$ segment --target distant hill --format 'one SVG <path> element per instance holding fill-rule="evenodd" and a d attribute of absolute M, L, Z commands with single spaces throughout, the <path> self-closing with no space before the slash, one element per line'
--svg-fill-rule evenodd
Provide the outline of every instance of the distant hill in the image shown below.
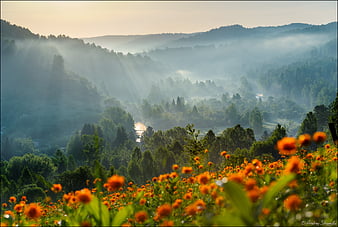
<path fill-rule="evenodd" d="M 6 21 L 1 19 L 1 39 L 34 39 L 39 38 L 39 35 L 33 34 L 29 29 L 21 27 L 22 26 L 13 25 Z"/>
<path fill-rule="evenodd" d="M 297 34 L 313 32 L 313 33 L 326 32 L 337 32 L 337 22 L 333 22 L 326 25 L 313 25 L 301 23 L 292 23 L 288 25 L 247 28 L 246 28 L 241 25 L 237 25 L 225 26 L 208 31 L 195 34 L 189 37 L 185 37 L 171 42 L 167 45 L 170 46 L 177 47 L 182 46 L 190 46 L 223 42 L 228 40 L 232 40 L 260 38 L 260 39 L 293 34 Z"/>
<path fill-rule="evenodd" d="M 114 35 L 103 36 L 87 38 L 81 38 L 87 43 L 94 43 L 108 49 L 113 50 L 116 52 L 131 53 L 143 52 L 158 48 L 162 46 L 171 41 L 192 36 L 192 34 L 176 33 L 167 33 L 163 34 L 159 34 L 139 35 L 126 35 L 122 36 Z"/>
<path fill-rule="evenodd" d="M 333 22 L 326 25 L 314 25 L 302 23 L 292 23 L 287 25 L 246 28 L 241 25 L 235 24 L 237 25 L 224 26 L 204 32 L 191 33 L 191 34 L 179 33 L 171 34 L 173 33 L 142 35 L 127 35 L 121 36 L 113 35 L 85 38 L 81 38 L 86 42 L 95 44 L 118 52 L 131 53 L 137 53 L 150 51 L 156 49 L 186 47 L 192 47 L 196 45 L 204 45 L 220 43 L 234 39 L 238 40 L 242 39 L 265 38 L 275 36 L 283 36 L 292 34 L 330 32 L 336 32 L 337 22 Z"/>

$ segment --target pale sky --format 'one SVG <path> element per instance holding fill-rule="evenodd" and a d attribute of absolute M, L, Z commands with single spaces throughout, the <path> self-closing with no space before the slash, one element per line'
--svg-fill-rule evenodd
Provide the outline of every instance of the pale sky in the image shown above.
<path fill-rule="evenodd" d="M 274 26 L 292 23 L 326 24 L 337 20 L 337 1 L 283 1 L 278 2 L 274 1 L 248 2 L 242 1 L 238 2 L 232 1 L 126 1 L 72 1 L 44 1 L 16 1 L 1 1 L 1 18 L 15 24 L 29 29 L 34 33 L 45 35 L 51 34 L 56 35 L 62 34 L 76 38 L 80 38 L 109 35 L 153 34 L 158 33 L 187 33 L 207 31 L 211 29 L 234 24 L 240 24 L 245 27 L 268 26 Z"/>

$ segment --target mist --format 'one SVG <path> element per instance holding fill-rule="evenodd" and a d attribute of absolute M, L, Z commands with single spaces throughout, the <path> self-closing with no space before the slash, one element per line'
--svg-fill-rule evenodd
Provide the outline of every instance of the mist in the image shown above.
<path fill-rule="evenodd" d="M 250 127 L 249 114 L 257 107 L 261 112 L 265 129 L 270 130 L 268 124 L 282 122 L 289 118 L 288 124 L 293 125 L 290 130 L 295 134 L 299 123 L 306 112 L 321 104 L 328 105 L 334 99 L 336 90 L 333 81 L 337 81 L 337 45 L 336 22 L 324 25 L 293 24 L 275 27 L 245 28 L 239 25 L 223 27 L 204 32 L 188 34 L 162 34 L 131 36 L 113 36 L 76 39 L 62 35 L 46 37 L 34 34 L 20 27 L 13 27 L 2 20 L 4 27 L 2 34 L 1 53 L 3 66 L 1 69 L 3 92 L 2 98 L 4 115 L 2 113 L 3 132 L 13 136 L 28 137 L 45 141 L 55 135 L 43 132 L 60 124 L 68 127 L 59 129 L 60 137 L 66 138 L 77 130 L 85 123 L 96 121 L 106 106 L 105 101 L 113 99 L 124 109 L 132 114 L 134 120 L 142 122 L 157 129 L 166 129 L 193 123 L 201 128 L 230 127 L 237 123 Z M 275 106 L 288 101 L 293 110 L 293 116 L 276 111 Z M 26 130 L 15 130 L 26 126 Z M 228 119 L 235 115 L 237 119 Z M 40 129 L 34 130 L 34 125 Z"/>

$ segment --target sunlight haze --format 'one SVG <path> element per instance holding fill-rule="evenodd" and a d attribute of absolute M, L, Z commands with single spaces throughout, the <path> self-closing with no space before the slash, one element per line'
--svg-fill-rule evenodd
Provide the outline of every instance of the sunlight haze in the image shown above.
<path fill-rule="evenodd" d="M 34 33 L 45 35 L 51 34 L 56 35 L 62 34 L 79 38 L 109 35 L 153 34 L 158 33 L 189 33 L 205 31 L 227 25 L 240 24 L 245 27 L 268 26 L 275 26 L 294 23 L 325 24 L 337 20 L 337 1 L 309 2 L 304 1 L 298 2 L 233 2 L 227 1 L 223 2 L 191 1 L 186 2 L 170 1 L 158 2 L 154 1 L 134 2 L 130 1 L 124 2 L 118 1 L 98 2 L 82 1 L 74 2 L 17 2 L 1 1 L 1 18 L 15 24 L 28 28 Z"/>

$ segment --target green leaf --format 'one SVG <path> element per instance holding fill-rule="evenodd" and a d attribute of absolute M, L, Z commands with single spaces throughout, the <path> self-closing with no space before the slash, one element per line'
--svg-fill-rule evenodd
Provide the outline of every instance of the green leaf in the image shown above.
<path fill-rule="evenodd" d="M 271 204 L 271 200 L 274 200 L 278 193 L 290 182 L 295 179 L 296 175 L 294 174 L 291 174 L 283 176 L 276 182 L 276 184 L 272 186 L 273 187 L 269 189 L 265 195 L 262 201 L 261 208 L 268 208 L 268 205 Z"/>
<path fill-rule="evenodd" d="M 88 204 L 86 206 L 86 210 L 87 210 L 89 214 L 93 215 L 94 218 L 97 223 L 95 224 L 100 225 L 109 226 L 110 222 L 110 218 L 108 208 L 95 196 L 93 196 L 92 201 Z"/>
<path fill-rule="evenodd" d="M 239 215 L 246 224 L 249 225 L 253 224 L 252 211 L 252 204 L 249 199 L 240 185 L 234 182 L 230 181 L 223 185 L 224 190 L 232 204 L 236 208 Z"/>
<path fill-rule="evenodd" d="M 93 215 L 93 216 L 97 221 L 100 220 L 99 205 L 99 201 L 95 195 L 94 197 L 93 195 L 92 200 L 89 204 L 85 205 L 85 207 L 89 214 Z"/>
<path fill-rule="evenodd" d="M 130 217 L 130 213 L 131 215 L 133 211 L 133 207 L 134 206 L 130 205 L 128 206 L 127 206 L 120 210 L 115 216 L 113 221 L 112 226 L 121 226 L 126 220 L 129 215 Z"/>
<path fill-rule="evenodd" d="M 108 208 L 103 204 L 101 204 L 102 208 L 101 210 L 102 224 L 104 226 L 109 226 L 110 224 L 110 216 Z"/>
<path fill-rule="evenodd" d="M 177 177 L 173 179 L 171 179 L 169 180 L 171 184 L 173 184 L 177 183 L 177 181 L 181 178 Z"/>
<path fill-rule="evenodd" d="M 246 225 L 239 216 L 236 216 L 232 213 L 230 213 L 225 210 L 220 214 L 212 218 L 211 223 L 206 223 L 207 226 L 215 225 L 218 226 L 244 226 Z"/>
<path fill-rule="evenodd" d="M 138 193 L 135 199 L 137 201 L 139 201 L 141 198 L 142 196 L 143 198 L 144 192 L 145 191 L 142 191 Z"/>

